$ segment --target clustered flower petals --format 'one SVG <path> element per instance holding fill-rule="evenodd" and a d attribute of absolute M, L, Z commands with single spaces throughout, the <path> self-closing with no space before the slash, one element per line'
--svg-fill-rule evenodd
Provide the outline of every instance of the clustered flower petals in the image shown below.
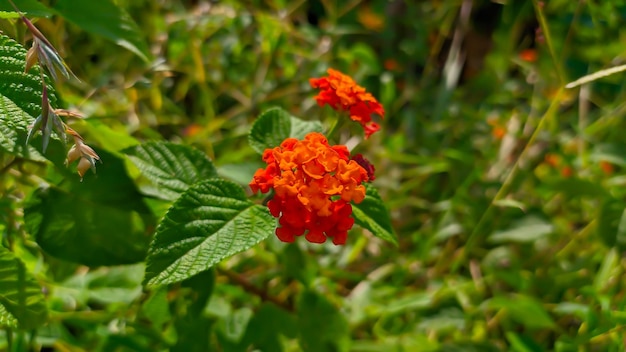
<path fill-rule="evenodd" d="M 364 130 L 366 138 L 367 138 L 380 129 L 379 125 L 372 121 L 371 114 L 376 114 L 384 119 L 385 113 L 383 106 L 369 93 L 364 88 L 360 86 L 350 77 L 334 69 L 327 69 L 328 77 L 312 78 L 308 81 L 313 88 L 318 88 L 321 90 L 315 98 L 319 106 L 329 105 L 334 109 L 348 112 L 352 120 L 360 123 Z"/>
<path fill-rule="evenodd" d="M 272 149 L 266 149 L 262 158 L 267 164 L 267 168 L 257 170 L 250 184 L 252 191 L 266 193 L 273 189 L 276 195 L 267 203 L 270 213 L 279 220 L 279 226 L 276 230 L 276 235 L 282 242 L 293 242 L 296 236 L 304 235 L 310 243 L 323 243 L 330 237 L 335 245 L 346 243 L 347 232 L 354 225 L 351 202 L 359 203 L 365 198 L 365 188 L 361 183 L 369 181 L 368 171 L 356 161 L 350 159 L 348 148 L 342 145 L 330 146 L 326 138 L 321 133 L 313 132 L 306 135 L 303 140 L 289 138 L 282 142 L 280 146 Z"/>

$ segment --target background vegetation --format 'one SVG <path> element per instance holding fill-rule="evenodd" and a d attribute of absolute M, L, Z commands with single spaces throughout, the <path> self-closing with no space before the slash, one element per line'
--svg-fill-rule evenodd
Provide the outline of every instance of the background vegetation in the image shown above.
<path fill-rule="evenodd" d="M 65 150 L 54 140 L 44 159 L 39 153 L 41 138 L 31 142 L 30 153 L 18 150 L 26 135 L 26 125 L 39 113 L 35 104 L 21 122 L 0 113 L 0 229 L 4 246 L 0 256 L 0 286 L 12 284 L 3 278 L 29 274 L 35 279 L 24 289 L 43 293 L 17 323 L 1 319 L 0 345 L 4 350 L 115 351 L 252 351 L 623 351 L 626 347 L 626 283 L 624 279 L 626 241 L 624 79 L 621 72 L 571 89 L 564 86 L 579 77 L 624 63 L 625 1 L 514 0 L 364 1 L 201 1 L 125 0 L 115 1 L 14 1 L 58 49 L 80 80 L 56 85 L 57 106 L 83 112 L 85 119 L 66 119 L 104 159 L 96 177 L 89 173 L 81 184 L 73 169 L 64 166 Z M 154 287 L 142 286 L 146 246 L 172 200 L 155 197 L 155 191 L 122 151 L 145 141 L 168 141 L 197 148 L 212 160 L 218 174 L 245 186 L 262 161 L 246 141 L 250 126 L 261 112 L 277 105 L 304 119 L 330 122 L 331 110 L 317 108 L 307 78 L 321 76 L 329 66 L 349 74 L 381 100 L 387 112 L 381 131 L 365 141 L 346 133 L 340 141 L 368 156 L 377 169 L 375 185 L 388 206 L 399 243 L 396 247 L 358 228 L 351 232 L 346 246 L 313 245 L 300 241 L 287 246 L 272 238 L 184 282 Z M 1 32 L 23 44 L 31 41 L 24 25 L 6 12 L 0 18 Z M 13 297 L 0 294 L 0 317 L 7 318 L 4 310 Z M 11 11 L 9 3 L 0 0 L 0 11 Z"/>

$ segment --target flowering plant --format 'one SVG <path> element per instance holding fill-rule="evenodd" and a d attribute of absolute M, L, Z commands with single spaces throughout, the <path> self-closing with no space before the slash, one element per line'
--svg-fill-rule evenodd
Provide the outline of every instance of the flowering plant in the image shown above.
<path fill-rule="evenodd" d="M 199 277 L 214 281 L 215 266 L 222 261 L 255 246 L 269 238 L 274 247 L 301 237 L 314 244 L 322 244 L 329 240 L 336 245 L 352 245 L 348 234 L 358 225 L 373 236 L 397 244 L 388 211 L 371 182 L 375 180 L 375 167 L 361 154 L 353 154 L 337 137 L 344 121 L 357 121 L 367 138 L 380 129 L 371 116 L 385 117 L 382 105 L 351 78 L 335 70 L 328 70 L 329 77 L 310 79 L 311 87 L 320 90 L 315 98 L 320 106 L 329 105 L 339 113 L 332 128 L 325 128 L 319 121 L 304 121 L 279 108 L 271 108 L 261 113 L 252 126 L 248 135 L 249 144 L 259 154 L 255 161 L 265 166 L 245 173 L 244 182 L 218 170 L 207 153 L 189 146 L 163 141 L 141 142 L 133 137 L 114 132 L 75 112 L 59 107 L 63 104 L 55 88 L 65 80 L 79 81 L 52 44 L 22 13 L 16 10 L 15 14 L 32 34 L 30 50 L 0 33 L 0 125 L 7 134 L 0 139 L 0 148 L 17 159 L 46 166 L 47 178 L 34 186 L 23 211 L 24 220 L 37 248 L 48 256 L 89 268 L 140 263 L 145 290 L 156 290 L 169 284 L 186 283 Z M 0 326 L 3 320 L 20 329 L 34 329 L 48 322 L 46 300 L 36 280 L 29 276 L 29 282 L 0 286 Z M 20 260 L 8 249 L 0 246 L 0 263 L 16 277 L 24 273 Z M 84 131 L 95 144 L 92 148 L 76 130 Z M 300 242 L 286 245 L 298 249 L 304 242 Z M 16 93 L 14 86 L 29 88 Z M 96 175 L 86 176 L 89 169 Z"/>

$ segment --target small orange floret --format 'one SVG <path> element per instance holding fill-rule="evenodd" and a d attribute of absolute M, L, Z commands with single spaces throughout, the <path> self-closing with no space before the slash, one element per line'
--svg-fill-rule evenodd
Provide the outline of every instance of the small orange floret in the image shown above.
<path fill-rule="evenodd" d="M 348 112 L 352 120 L 359 123 L 364 128 L 366 139 L 372 134 L 379 130 L 380 126 L 372 121 L 371 114 L 376 114 L 384 119 L 385 113 L 383 106 L 369 93 L 364 88 L 360 86 L 350 77 L 334 69 L 327 69 L 328 77 L 312 78 L 309 80 L 311 87 L 321 89 L 315 98 L 319 106 L 329 105 L 334 109 Z"/>
<path fill-rule="evenodd" d="M 303 140 L 287 139 L 278 147 L 266 150 L 263 155 L 263 160 L 269 165 L 264 169 L 257 170 L 250 185 L 253 192 L 267 193 L 272 188 L 276 194 L 268 203 L 269 212 L 279 220 L 280 227 L 276 228 L 276 235 L 282 242 L 293 242 L 297 236 L 303 235 L 311 243 L 323 243 L 327 238 L 331 238 L 334 244 L 345 244 L 347 232 L 353 225 L 351 202 L 359 203 L 365 198 L 365 187 L 361 184 L 373 179 L 373 167 L 363 157 L 351 159 L 346 146 L 331 146 L 322 134 L 315 132 L 306 135 Z M 369 165 L 368 169 L 361 165 Z"/>
<path fill-rule="evenodd" d="M 571 167 L 569 166 L 564 166 L 561 170 L 561 176 L 565 178 L 568 178 L 572 176 L 573 175 L 573 171 Z"/>
<path fill-rule="evenodd" d="M 492 136 L 497 140 L 499 140 L 503 139 L 506 134 L 506 130 L 504 127 L 500 126 L 495 126 L 492 131 Z"/>
<path fill-rule="evenodd" d="M 544 159 L 546 163 L 552 167 L 556 167 L 560 162 L 560 158 L 558 155 L 550 153 L 546 154 Z"/>
<path fill-rule="evenodd" d="M 599 162 L 599 165 L 601 169 L 606 175 L 610 175 L 614 173 L 614 168 L 613 164 L 607 161 L 603 160 Z"/>
<path fill-rule="evenodd" d="M 526 49 L 522 50 L 519 54 L 520 59 L 527 62 L 533 62 L 537 61 L 538 57 L 538 54 L 536 49 Z"/>

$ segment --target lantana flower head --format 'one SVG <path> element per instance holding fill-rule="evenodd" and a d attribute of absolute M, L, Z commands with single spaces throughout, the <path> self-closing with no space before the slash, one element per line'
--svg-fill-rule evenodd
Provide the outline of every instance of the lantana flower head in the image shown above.
<path fill-rule="evenodd" d="M 358 122 L 364 128 L 366 139 L 381 128 L 379 125 L 372 121 L 371 114 L 377 114 L 383 119 L 385 115 L 384 108 L 376 99 L 362 87 L 357 84 L 351 77 L 333 69 L 327 69 L 328 76 L 319 78 L 312 78 L 309 80 L 311 87 L 321 89 L 315 98 L 319 106 L 329 105 L 334 109 L 338 111 L 346 111 L 352 120 Z"/>
<path fill-rule="evenodd" d="M 276 194 L 267 204 L 271 214 L 279 220 L 279 226 L 276 230 L 276 235 L 282 242 L 293 242 L 296 236 L 304 235 L 310 243 L 324 243 L 328 237 L 337 245 L 346 243 L 347 231 L 351 229 L 354 223 L 351 202 L 360 203 L 365 197 L 365 188 L 362 183 L 371 180 L 367 170 L 356 161 L 350 159 L 348 148 L 342 145 L 331 146 L 321 133 L 313 132 L 306 135 L 303 140 L 288 138 L 277 147 L 264 150 L 263 159 L 268 166 L 257 170 L 250 185 L 253 192 L 268 193 L 272 188 Z"/>

